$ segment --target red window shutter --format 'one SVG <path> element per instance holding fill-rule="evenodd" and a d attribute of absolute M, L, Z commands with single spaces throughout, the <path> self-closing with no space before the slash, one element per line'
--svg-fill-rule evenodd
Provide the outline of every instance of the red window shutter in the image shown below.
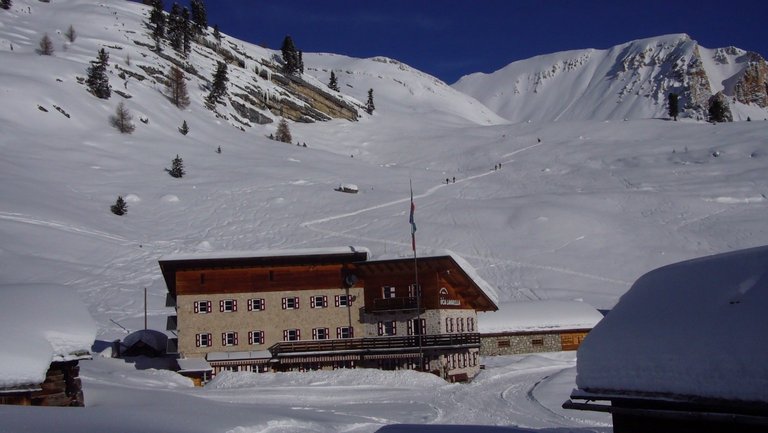
<path fill-rule="evenodd" d="M 312 336 L 313 340 L 317 339 L 317 328 L 313 328 L 312 331 Z"/>
<path fill-rule="evenodd" d="M 220 312 L 224 312 L 224 300 L 220 300 Z"/>
<path fill-rule="evenodd" d="M 284 341 L 288 341 L 288 330 L 284 330 L 283 333 L 283 339 Z"/>
<path fill-rule="evenodd" d="M 287 309 L 287 298 L 282 298 L 282 309 Z"/>
<path fill-rule="evenodd" d="M 195 341 L 196 347 L 200 347 L 201 343 L 201 334 L 196 334 Z"/>
<path fill-rule="evenodd" d="M 253 299 L 248 299 L 247 302 L 247 311 L 252 311 L 253 309 Z"/>
<path fill-rule="evenodd" d="M 266 303 L 265 299 L 261 299 L 261 308 L 262 310 L 266 310 Z"/>
<path fill-rule="evenodd" d="M 316 308 L 316 301 L 317 297 L 316 296 L 312 296 L 311 298 L 310 296 L 310 307 L 312 308 Z"/>
<path fill-rule="evenodd" d="M 212 335 L 213 334 L 209 333 L 205 335 L 207 335 L 208 342 L 207 346 L 212 346 Z"/>
<path fill-rule="evenodd" d="M 226 346 L 227 344 L 226 337 L 226 333 L 222 333 L 222 346 Z"/>
<path fill-rule="evenodd" d="M 339 339 L 341 338 L 341 327 L 337 327 L 336 330 L 336 338 Z"/>
<path fill-rule="evenodd" d="M 339 307 L 340 305 L 340 296 L 338 295 L 337 294 L 334 298 L 335 303 L 335 307 Z"/>
<path fill-rule="evenodd" d="M 396 321 L 392 321 L 393 336 L 397 334 L 397 323 Z"/>
<path fill-rule="evenodd" d="M 407 325 L 407 335 L 413 335 L 413 322 L 412 320 L 408 320 Z"/>
<path fill-rule="evenodd" d="M 208 312 L 212 312 L 212 305 L 211 301 L 205 301 L 206 305 L 206 311 Z"/>
<path fill-rule="evenodd" d="M 264 331 L 259 331 L 259 344 L 264 344 Z"/>
<path fill-rule="evenodd" d="M 196 301 L 194 303 L 194 313 L 199 313 L 199 303 L 200 302 Z"/>
<path fill-rule="evenodd" d="M 233 311 L 237 312 L 237 300 L 232 300 L 233 306 Z"/>
<path fill-rule="evenodd" d="M 294 305 L 295 303 L 295 309 L 299 309 L 299 297 L 295 297 L 294 299 L 295 299 Z"/>
<path fill-rule="evenodd" d="M 381 336 L 384 334 L 384 326 L 382 321 L 378 322 L 378 335 Z"/>
<path fill-rule="evenodd" d="M 234 345 L 238 345 L 238 333 L 236 332 L 234 332 Z"/>
<path fill-rule="evenodd" d="M 248 334 L 248 344 L 250 345 L 254 344 L 254 336 L 252 331 L 249 331 Z"/>
<path fill-rule="evenodd" d="M 426 319 L 421 319 L 420 322 L 420 335 L 422 335 L 426 334 Z"/>
<path fill-rule="evenodd" d="M 323 298 L 323 307 L 327 307 L 328 305 L 328 301 L 327 296 L 324 295 Z"/>
<path fill-rule="evenodd" d="M 300 329 L 296 329 L 296 334 L 297 340 L 301 340 Z"/>

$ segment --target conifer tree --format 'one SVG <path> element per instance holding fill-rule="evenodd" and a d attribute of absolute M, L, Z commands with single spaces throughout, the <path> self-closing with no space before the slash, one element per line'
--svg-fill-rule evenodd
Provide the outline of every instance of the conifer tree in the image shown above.
<path fill-rule="evenodd" d="M 328 85 L 330 89 L 338 92 L 339 90 L 337 78 L 334 72 L 335 71 L 331 71 L 329 83 Z"/>
<path fill-rule="evenodd" d="M 111 205 L 110 209 L 112 213 L 116 215 L 121 216 L 127 213 L 127 204 L 124 200 L 122 196 L 118 196 L 117 200 L 116 200 L 115 204 Z"/>
<path fill-rule="evenodd" d="M 191 51 L 191 42 L 194 36 L 194 30 L 193 26 L 190 21 L 190 17 L 189 10 L 185 7 L 184 9 L 183 7 L 180 23 L 182 35 L 182 54 L 187 57 Z"/>
<path fill-rule="evenodd" d="M 369 89 L 368 93 L 368 97 L 366 105 L 365 110 L 369 115 L 373 113 L 375 109 L 375 107 L 373 97 L 373 89 Z"/>
<path fill-rule="evenodd" d="M 173 104 L 179 108 L 183 109 L 190 105 L 190 101 L 186 85 L 186 78 L 182 70 L 176 66 L 172 65 L 167 77 L 166 86 L 166 90 L 168 93 L 168 97 Z"/>
<path fill-rule="evenodd" d="M 278 125 L 277 130 L 275 134 L 275 140 L 286 143 L 292 143 L 292 137 L 287 123 L 285 119 L 281 119 Z"/>
<path fill-rule="evenodd" d="M 206 10 L 204 4 L 202 0 L 191 0 L 190 4 L 191 14 L 191 18 L 194 25 L 195 32 L 198 34 L 203 34 L 207 28 L 207 15 Z"/>
<path fill-rule="evenodd" d="M 109 99 L 111 95 L 111 89 L 109 84 L 109 80 L 106 73 L 109 59 L 109 54 L 102 48 L 99 52 L 96 61 L 92 61 L 90 66 L 87 71 L 87 75 L 86 84 L 91 92 L 97 97 L 103 99 Z"/>
<path fill-rule="evenodd" d="M 37 51 L 39 55 L 46 55 L 50 56 L 54 53 L 54 49 L 53 44 L 50 38 L 46 32 L 41 39 L 39 43 L 39 47 Z"/>
<path fill-rule="evenodd" d="M 122 133 L 131 134 L 135 129 L 135 125 L 132 123 L 133 117 L 122 101 L 117 106 L 115 114 L 111 117 L 110 121 L 112 125 L 116 128 Z"/>
<path fill-rule="evenodd" d="M 151 26 L 153 39 L 155 40 L 156 48 L 157 51 L 161 51 L 161 47 L 160 43 L 161 39 L 165 37 L 166 31 L 166 18 L 163 5 L 162 0 L 154 0 L 152 3 L 152 10 L 150 11 L 149 20 Z"/>
<path fill-rule="evenodd" d="M 725 122 L 726 120 L 726 111 L 725 106 L 722 101 L 718 97 L 713 97 L 710 102 L 708 111 L 709 117 L 709 121 L 714 123 Z"/>
<path fill-rule="evenodd" d="M 0 0 L 0 8 L 7 10 L 12 6 L 12 0 Z"/>
<path fill-rule="evenodd" d="M 218 41 L 216 42 L 221 43 L 222 36 L 221 35 L 218 24 L 215 24 L 213 28 L 213 37 Z"/>
<path fill-rule="evenodd" d="M 301 62 L 299 53 L 290 35 L 287 35 L 284 39 L 281 49 L 283 61 L 284 61 L 283 72 L 290 75 L 295 73 L 300 70 L 300 64 Z"/>
<path fill-rule="evenodd" d="M 184 40 L 184 27 L 182 15 L 182 8 L 178 3 L 174 3 L 171 8 L 167 21 L 167 32 L 166 32 L 168 41 L 172 48 L 178 52 L 182 52 Z"/>
<path fill-rule="evenodd" d="M 187 135 L 189 131 L 189 128 L 187 123 L 186 120 L 184 120 L 182 125 L 179 129 L 179 132 L 183 135 Z"/>
<path fill-rule="evenodd" d="M 676 122 L 679 112 L 679 108 L 678 95 L 674 93 L 669 93 L 668 98 L 668 112 L 669 116 L 673 118 Z"/>
<path fill-rule="evenodd" d="M 67 40 L 71 43 L 75 42 L 77 35 L 76 31 L 72 25 L 70 25 L 64 35 Z"/>
<path fill-rule="evenodd" d="M 210 105 L 214 105 L 220 102 L 220 99 L 227 94 L 226 84 L 228 80 L 227 73 L 227 67 L 226 63 L 218 62 L 217 69 L 214 74 L 210 92 L 206 100 Z"/>
<path fill-rule="evenodd" d="M 182 178 L 186 173 L 184 169 L 183 159 L 177 154 L 175 158 L 172 161 L 172 166 L 170 169 L 166 168 L 165 170 L 169 173 L 169 175 L 175 178 Z"/>

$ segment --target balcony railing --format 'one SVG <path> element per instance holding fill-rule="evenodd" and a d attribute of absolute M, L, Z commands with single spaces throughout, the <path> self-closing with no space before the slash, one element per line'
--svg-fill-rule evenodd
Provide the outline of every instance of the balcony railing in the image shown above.
<path fill-rule="evenodd" d="M 268 349 L 273 356 L 310 352 L 360 353 L 373 352 L 383 352 L 405 350 L 412 350 L 420 347 L 424 349 L 480 347 L 480 337 L 478 333 L 466 333 L 462 334 L 441 334 L 437 335 L 377 337 L 348 339 L 283 342 L 275 344 Z"/>
<path fill-rule="evenodd" d="M 374 299 L 372 311 L 386 311 L 409 310 L 414 310 L 418 308 L 417 300 L 416 297 L 397 297 L 393 298 L 382 298 Z"/>

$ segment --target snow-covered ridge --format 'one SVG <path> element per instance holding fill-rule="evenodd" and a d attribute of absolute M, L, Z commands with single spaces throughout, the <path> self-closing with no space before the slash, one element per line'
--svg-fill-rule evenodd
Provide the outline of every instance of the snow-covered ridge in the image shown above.
<path fill-rule="evenodd" d="M 746 95 L 738 88 L 753 87 L 741 79 L 747 70 L 757 65 L 765 69 L 765 61 L 758 55 L 734 47 L 706 49 L 685 34 L 674 34 L 633 41 L 603 50 L 589 49 L 560 52 L 514 62 L 491 74 L 472 74 L 461 78 L 453 87 L 475 97 L 504 117 L 512 121 L 590 120 L 614 120 L 667 117 L 667 99 L 669 92 L 680 95 L 681 116 L 705 120 L 709 97 L 721 91 L 728 96 L 735 120 L 744 120 L 748 117 L 763 118 L 768 112 L 768 96 L 764 90 Z M 756 73 L 746 78 L 747 82 L 764 81 L 766 76 Z"/>

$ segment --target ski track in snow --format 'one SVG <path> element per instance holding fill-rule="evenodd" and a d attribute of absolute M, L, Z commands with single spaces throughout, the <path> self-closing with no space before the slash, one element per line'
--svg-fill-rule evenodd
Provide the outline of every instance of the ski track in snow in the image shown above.
<path fill-rule="evenodd" d="M 317 225 L 345 218 L 356 216 L 368 212 L 406 203 L 410 201 L 409 197 L 372 206 L 355 211 L 312 220 L 301 223 L 300 227 L 324 234 L 371 242 L 392 244 L 400 246 L 408 246 L 407 242 L 400 242 L 384 239 L 367 237 L 316 227 Z M 622 286 L 629 286 L 630 282 L 605 277 L 554 266 L 542 265 L 514 260 L 502 260 L 481 255 L 475 250 L 475 254 L 458 252 L 462 257 L 469 258 L 495 265 L 510 265 L 549 271 L 601 281 Z M 501 164 L 506 164 L 512 161 L 510 158 L 522 152 L 541 146 L 544 143 L 540 142 L 503 155 L 504 160 Z M 431 196 L 441 189 L 450 185 L 441 183 L 429 189 L 425 192 L 414 196 L 414 200 L 426 198 Z M 470 182 L 480 178 L 494 174 L 496 171 L 487 171 L 464 178 L 456 181 L 456 183 Z M 536 298 L 540 298 L 533 290 L 529 289 Z"/>
<path fill-rule="evenodd" d="M 76 234 L 82 234 L 120 242 L 126 244 L 134 244 L 135 242 L 126 239 L 122 237 L 99 231 L 87 229 L 69 224 L 54 221 L 37 219 L 23 214 L 6 212 L 0 211 L 0 220 L 4 220 L 41 226 Z"/>

